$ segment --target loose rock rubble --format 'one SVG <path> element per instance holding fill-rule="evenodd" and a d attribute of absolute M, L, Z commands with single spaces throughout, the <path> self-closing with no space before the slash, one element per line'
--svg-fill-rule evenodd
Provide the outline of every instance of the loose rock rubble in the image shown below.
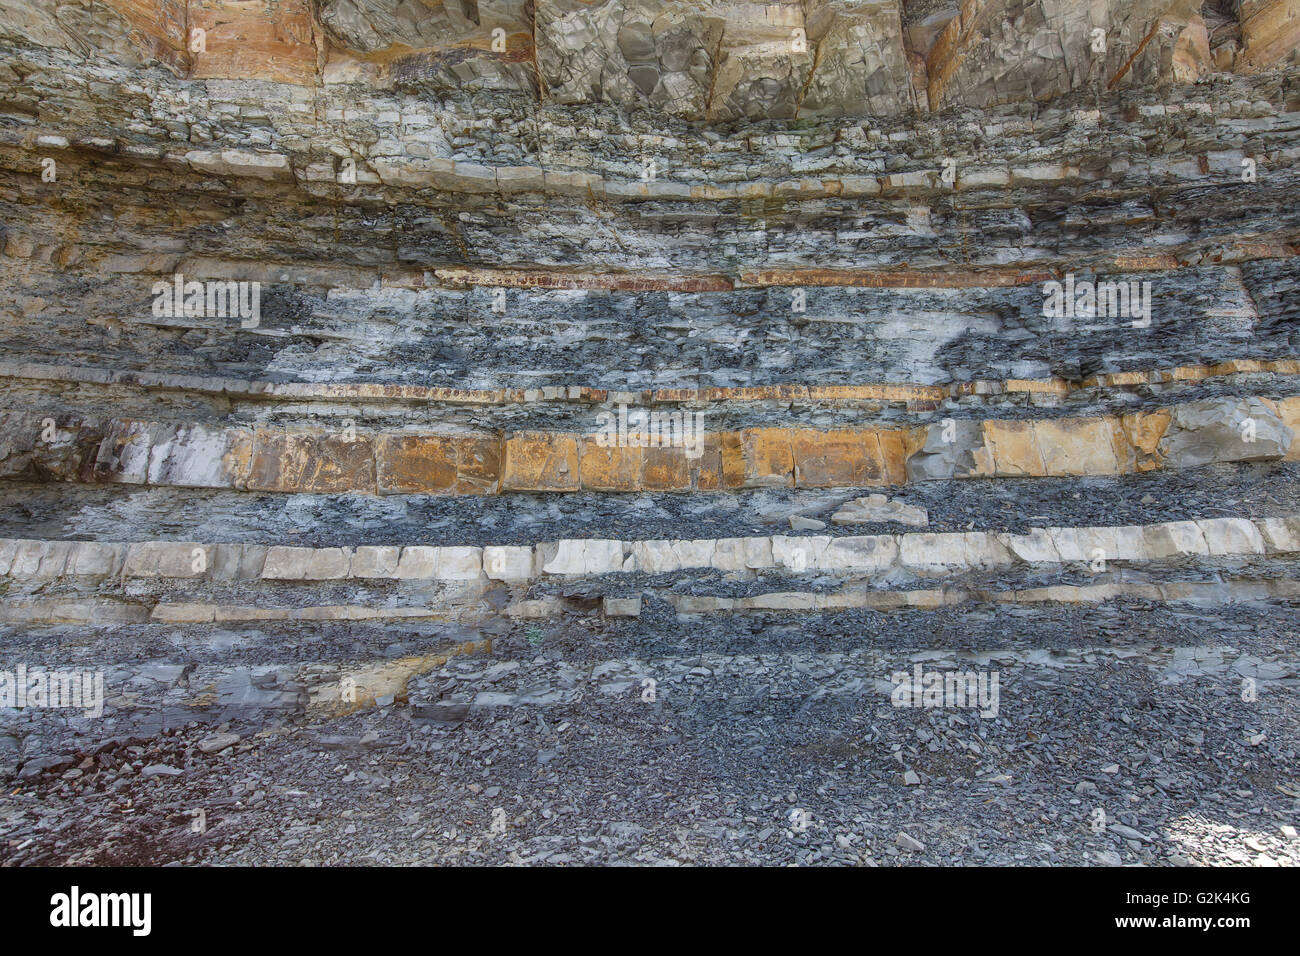
<path fill-rule="evenodd" d="M 853 649 L 855 627 L 824 638 L 846 650 L 781 650 L 778 621 L 753 636 L 754 650 L 635 659 L 606 656 L 616 635 L 549 630 L 536 647 L 522 634 L 497 641 L 492 655 L 459 659 L 412 680 L 403 700 L 339 718 L 239 716 L 210 729 L 173 710 L 151 734 L 143 714 L 124 720 L 121 736 L 79 735 L 47 712 L 11 725 L 27 755 L 53 744 L 68 749 L 57 759 L 26 756 L 0 815 L 5 860 L 12 863 L 404 864 L 409 863 L 681 863 L 1298 865 L 1300 794 L 1294 774 L 1297 670 L 1293 629 L 1266 611 L 1168 617 L 1150 644 L 1131 638 L 1140 610 L 1122 621 L 1086 620 L 1081 642 L 1042 635 L 1043 647 L 1010 638 L 990 651 L 889 650 L 905 627 Z M 997 718 L 984 718 L 975 710 L 892 706 L 889 670 L 997 668 L 1002 680 Z M 1233 644 L 1185 644 L 1213 626 Z M 979 618 L 955 616 L 973 644 L 981 643 Z M 1254 701 L 1241 699 L 1246 676 L 1257 681 Z"/>

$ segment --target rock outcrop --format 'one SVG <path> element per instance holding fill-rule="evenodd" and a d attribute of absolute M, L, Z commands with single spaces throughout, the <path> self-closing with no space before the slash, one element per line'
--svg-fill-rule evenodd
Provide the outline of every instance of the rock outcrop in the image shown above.
<path fill-rule="evenodd" d="M 1080 795 L 1074 745 L 1102 699 L 1151 735 L 1193 713 L 1235 729 L 1214 742 L 1226 797 L 1295 763 L 1291 744 L 1243 743 L 1242 726 L 1293 739 L 1298 713 L 1287 695 L 1241 697 L 1238 681 L 1294 681 L 1300 553 L 1300 8 L 1299 0 L 804 0 L 800 2 L 605 0 L 0 0 L 0 634 L 8 652 L 52 667 L 70 663 L 105 676 L 104 714 L 66 719 L 0 705 L 0 771 L 75 809 L 103 768 L 142 788 L 187 785 L 161 757 L 91 760 L 87 742 L 199 723 L 185 761 L 239 765 L 266 734 L 327 731 L 325 749 L 381 747 L 347 720 L 416 720 L 460 759 L 461 726 L 537 707 L 543 728 L 579 726 L 598 752 L 611 728 L 631 727 L 637 753 L 694 747 L 692 774 L 725 751 L 728 802 L 750 803 L 747 762 L 780 795 L 793 763 L 899 792 L 946 793 L 974 821 L 1011 772 Z M 987 731 L 940 759 L 954 726 L 890 707 L 898 674 L 942 654 L 1019 669 Z M 1131 759 L 1157 813 L 1124 833 L 1169 831 L 1204 783 L 1194 752 L 1151 737 Z M 1102 833 L 1077 861 L 1170 862 L 1187 848 Z M 549 740 L 507 782 L 531 797 L 576 775 Z M 924 855 L 946 838 L 932 828 L 925 838 L 864 837 L 874 853 Z M 645 780 L 614 787 L 604 753 L 583 769 L 594 793 L 669 791 Z M 159 854 L 229 862 L 226 837 Z M 1213 679 L 1212 704 L 1161 694 L 1180 682 Z M 1084 833 L 1088 805 L 1035 812 Z M 17 848 L 33 823 L 0 815 L 0 835 Z M 1015 762 L 1037 740 L 1075 740 L 1026 765 Z M 849 838 L 825 854 L 871 858 Z M 465 850 L 502 863 L 505 843 Z"/>

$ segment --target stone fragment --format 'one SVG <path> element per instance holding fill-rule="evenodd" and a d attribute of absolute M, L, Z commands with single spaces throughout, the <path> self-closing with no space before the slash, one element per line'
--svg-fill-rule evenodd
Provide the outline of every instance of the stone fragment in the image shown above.
<path fill-rule="evenodd" d="M 248 475 L 252 456 L 253 434 L 251 430 L 239 428 L 217 428 L 196 424 L 176 426 L 174 431 L 157 437 L 150 446 L 146 477 L 148 484 L 187 487 L 233 488 L 242 486 Z"/>
<path fill-rule="evenodd" d="M 1000 541 L 1016 559 L 1029 563 L 1057 563 L 1062 560 L 1053 543 L 1052 538 L 1046 529 L 1034 528 L 1025 534 L 1014 534 L 1004 533 L 999 535 Z"/>
<path fill-rule="evenodd" d="M 889 499 L 884 494 L 873 494 L 866 497 L 855 499 L 841 506 L 831 517 L 831 521 L 838 525 L 845 525 L 887 522 L 893 522 L 915 527 L 924 527 L 928 525 L 928 514 L 925 509 L 907 504 L 901 500 Z"/>
<path fill-rule="evenodd" d="M 828 536 L 790 536 L 779 535 L 771 537 L 774 566 L 798 573 L 815 570 L 832 539 Z"/>
<path fill-rule="evenodd" d="M 93 475 L 96 480 L 113 483 L 142 484 L 147 482 L 154 444 L 169 441 L 174 435 L 173 428 L 162 423 L 115 419 L 107 423 L 93 463 Z"/>
<path fill-rule="evenodd" d="M 1089 533 L 1090 529 L 1068 528 L 1047 528 L 1046 532 L 1052 544 L 1062 562 L 1091 562 L 1097 559 L 1091 552 L 1094 544 Z"/>
<path fill-rule="evenodd" d="M 215 607 L 209 604 L 197 603 L 169 603 L 156 605 L 150 615 L 152 620 L 164 623 L 208 623 L 215 620 Z"/>
<path fill-rule="evenodd" d="M 1121 470 L 1127 472 L 1142 472 L 1161 468 L 1164 463 L 1160 450 L 1160 442 L 1167 430 L 1172 417 L 1169 409 L 1162 409 L 1155 412 L 1141 412 L 1122 415 L 1120 421 L 1128 451 L 1129 459 Z"/>
<path fill-rule="evenodd" d="M 1058 476 L 1114 475 L 1120 473 L 1120 458 L 1116 453 L 1112 420 L 1103 418 L 1081 419 L 1038 419 L 1033 426 L 1034 438 L 1043 464 L 1044 474 Z"/>
<path fill-rule="evenodd" d="M 641 597 L 623 598 L 604 597 L 603 602 L 604 616 L 611 617 L 621 616 L 626 617 L 639 617 L 641 612 Z"/>
<path fill-rule="evenodd" d="M 983 449 L 984 443 L 982 423 L 977 421 L 949 419 L 929 427 L 922 447 L 907 459 L 906 468 L 907 477 L 911 480 L 927 480 L 963 477 L 977 471 L 976 451 Z"/>
<path fill-rule="evenodd" d="M 812 531 L 823 530 L 826 526 L 826 522 L 815 519 L 808 518 L 798 515 L 792 515 L 788 518 L 792 531 Z"/>
<path fill-rule="evenodd" d="M 230 733 L 222 733 L 209 736 L 200 740 L 197 746 L 200 751 L 206 754 L 218 754 L 241 741 L 240 734 Z"/>
<path fill-rule="evenodd" d="M 1114 553 L 1111 559 L 1122 561 L 1142 561 L 1148 558 L 1144 530 L 1142 526 L 1131 526 L 1118 526 L 1113 529 L 1114 535 Z"/>
<path fill-rule="evenodd" d="M 713 567 L 719 570 L 728 572 L 743 571 L 747 569 L 745 549 L 745 538 L 723 538 L 715 540 L 711 562 Z M 637 542 L 632 542 L 633 555 L 637 554 Z M 637 569 L 641 570 L 639 557 L 636 563 Z"/>
<path fill-rule="evenodd" d="M 43 541 L 18 539 L 14 542 L 7 573 L 14 578 L 33 578 L 39 576 L 43 561 L 49 550 L 48 543 Z"/>
<path fill-rule="evenodd" d="M 105 577 L 114 573 L 124 553 L 124 546 L 95 542 L 73 542 L 67 561 L 66 573 L 79 576 Z"/>
<path fill-rule="evenodd" d="M 680 570 L 681 566 L 679 553 L 673 548 L 673 542 L 660 540 L 631 541 L 631 550 L 636 570 L 648 574 L 665 573 Z"/>
<path fill-rule="evenodd" d="M 679 567 L 683 569 L 702 568 L 711 567 L 715 548 L 715 543 L 713 539 L 702 539 L 700 540 L 675 540 L 672 544 L 673 550 L 677 557 Z"/>
<path fill-rule="evenodd" d="M 313 548 L 302 578 L 309 580 L 343 579 L 349 576 L 352 552 L 352 548 Z"/>
<path fill-rule="evenodd" d="M 1037 477 L 1048 474 L 1038 447 L 1033 421 L 1001 420 L 987 420 L 983 423 L 984 445 L 990 460 L 986 464 L 991 470 L 980 469 L 981 473 L 1018 477 Z M 981 464 L 977 457 L 977 465 Z"/>
<path fill-rule="evenodd" d="M 1293 553 L 1300 552 L 1300 515 L 1294 517 L 1257 519 L 1255 523 L 1261 532 L 1269 553 Z"/>
<path fill-rule="evenodd" d="M 559 614 L 563 606 L 558 598 L 548 597 L 539 599 L 532 599 L 515 602 L 507 608 L 507 614 L 513 618 L 524 619 L 543 619 Z"/>
<path fill-rule="evenodd" d="M 1190 555 L 1204 555 L 1209 553 L 1205 539 L 1199 524 L 1193 521 L 1162 522 L 1143 527 L 1144 550 L 1148 559 L 1159 560 Z"/>
<path fill-rule="evenodd" d="M 987 568 L 1012 563 L 1012 558 L 1009 552 L 999 541 L 997 535 L 985 532 L 973 531 L 964 533 L 965 553 L 965 563 L 972 567 L 980 567 Z"/>
<path fill-rule="evenodd" d="M 140 772 L 141 776 L 145 777 L 166 776 L 175 776 L 180 775 L 184 772 L 180 769 L 161 764 L 151 764 L 144 767 Z"/>
<path fill-rule="evenodd" d="M 760 569 L 774 567 L 775 563 L 771 538 L 765 536 L 744 538 L 745 565 L 748 569 Z"/>
<path fill-rule="evenodd" d="M 739 610 L 809 611 L 816 609 L 818 594 L 795 592 L 773 592 L 736 599 L 734 606 Z"/>
<path fill-rule="evenodd" d="M 920 841 L 914 838 L 904 831 L 900 831 L 896 836 L 895 841 L 896 845 L 910 852 L 923 852 L 926 846 Z"/>

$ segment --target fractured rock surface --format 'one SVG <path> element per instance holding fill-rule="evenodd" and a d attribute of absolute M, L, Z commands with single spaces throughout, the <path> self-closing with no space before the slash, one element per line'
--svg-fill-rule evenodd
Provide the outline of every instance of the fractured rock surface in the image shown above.
<path fill-rule="evenodd" d="M 66 0 L 0 0 L 0 692 L 34 669 L 78 699 L 0 698 L 0 862 L 16 864 L 211 863 L 1300 865 L 1296 614 L 1300 598 L 1300 10 L 1296 0 L 778 0 Z M 929 670 L 945 698 L 901 693 Z"/>

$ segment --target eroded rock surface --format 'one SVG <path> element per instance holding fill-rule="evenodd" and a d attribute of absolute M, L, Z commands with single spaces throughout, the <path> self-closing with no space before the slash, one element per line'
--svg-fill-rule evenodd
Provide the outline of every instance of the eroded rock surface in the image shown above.
<path fill-rule="evenodd" d="M 0 0 L 0 666 L 76 673 L 102 700 L 0 702 L 0 858 L 6 863 L 638 863 L 1296 865 L 1300 546 L 1300 15 L 1296 0 L 777 0 Z M 899 690 L 918 668 L 985 691 L 1000 678 L 998 697 L 901 706 Z"/>

